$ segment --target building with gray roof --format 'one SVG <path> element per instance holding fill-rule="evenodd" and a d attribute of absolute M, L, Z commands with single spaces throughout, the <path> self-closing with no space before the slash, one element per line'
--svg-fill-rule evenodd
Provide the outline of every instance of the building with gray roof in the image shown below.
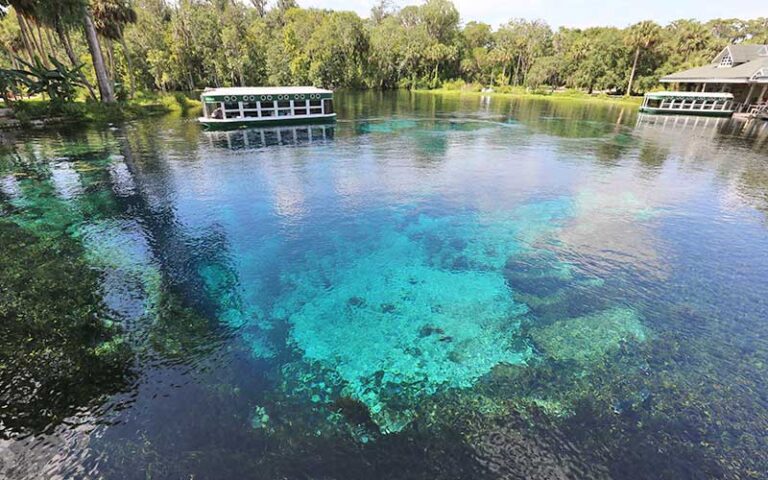
<path fill-rule="evenodd" d="M 678 90 L 686 91 L 715 92 L 728 92 L 734 94 L 734 100 L 739 106 L 739 110 L 746 111 L 757 105 L 764 105 L 768 100 L 768 45 L 752 44 L 734 44 L 723 49 L 713 60 L 710 64 L 671 74 L 660 79 L 661 83 L 676 84 Z"/>

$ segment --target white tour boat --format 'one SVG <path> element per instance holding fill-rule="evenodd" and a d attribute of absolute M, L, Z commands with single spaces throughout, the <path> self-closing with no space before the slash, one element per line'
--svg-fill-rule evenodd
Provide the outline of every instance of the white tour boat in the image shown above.
<path fill-rule="evenodd" d="M 199 118 L 200 123 L 211 128 L 230 128 L 321 123 L 334 122 L 336 117 L 333 104 L 333 92 L 315 87 L 233 87 L 227 88 L 206 89 L 201 96 L 203 116 Z"/>

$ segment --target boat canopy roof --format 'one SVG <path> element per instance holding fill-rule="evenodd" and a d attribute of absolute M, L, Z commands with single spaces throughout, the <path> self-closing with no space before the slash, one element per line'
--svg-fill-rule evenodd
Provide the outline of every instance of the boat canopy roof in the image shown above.
<path fill-rule="evenodd" d="M 287 94 L 291 95 L 300 94 L 331 94 L 332 91 L 310 86 L 287 86 L 285 87 L 235 87 L 215 88 L 207 89 L 203 92 L 202 96 L 231 96 L 254 95 L 272 95 Z"/>
<path fill-rule="evenodd" d="M 657 99 L 679 98 L 692 99 L 723 100 L 732 100 L 734 96 L 730 93 L 722 92 L 685 92 L 663 91 L 661 92 L 652 92 L 644 94 L 646 98 Z"/>
<path fill-rule="evenodd" d="M 309 86 L 291 86 L 289 87 L 235 87 L 208 89 L 203 92 L 201 96 L 201 100 L 206 103 L 227 102 L 243 102 L 283 100 L 287 100 L 302 101 L 307 100 L 330 99 L 333 95 L 332 91 Z"/>

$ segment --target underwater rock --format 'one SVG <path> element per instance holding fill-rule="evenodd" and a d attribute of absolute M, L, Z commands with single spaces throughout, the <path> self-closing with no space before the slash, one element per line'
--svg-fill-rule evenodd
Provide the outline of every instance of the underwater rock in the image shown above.
<path fill-rule="evenodd" d="M 266 410 L 263 406 L 255 406 L 251 418 L 251 426 L 255 429 L 266 429 L 268 425 L 270 418 Z"/>
<path fill-rule="evenodd" d="M 380 306 L 383 313 L 391 313 L 395 312 L 396 308 L 395 305 L 389 303 L 385 303 Z"/>
<path fill-rule="evenodd" d="M 510 479 L 541 479 L 562 480 L 579 478 L 604 479 L 611 479 L 607 467 L 587 460 L 577 446 L 553 425 L 547 425 L 551 428 L 531 427 L 521 418 L 512 417 L 498 422 L 497 426 L 482 428 L 476 435 L 470 435 L 468 441 L 475 451 L 475 459 L 497 478 Z"/>
<path fill-rule="evenodd" d="M 594 361 L 613 350 L 617 350 L 624 341 L 645 341 L 647 333 L 634 309 L 617 307 L 599 312 L 595 314 L 561 320 L 540 328 L 535 327 L 531 329 L 530 335 L 537 347 L 541 349 L 547 356 L 555 360 L 562 361 L 572 360 L 581 363 L 586 363 Z"/>
<path fill-rule="evenodd" d="M 378 428 L 372 419 L 370 410 L 367 405 L 360 401 L 350 397 L 340 397 L 335 400 L 331 406 L 331 410 L 341 414 L 350 424 L 363 426 L 374 431 L 378 431 Z"/>
<path fill-rule="evenodd" d="M 365 305 L 365 299 L 362 298 L 357 296 L 353 296 L 348 299 L 347 304 L 354 307 L 361 307 Z"/>
<path fill-rule="evenodd" d="M 641 407 L 649 407 L 652 400 L 652 396 L 649 390 L 644 388 L 637 392 L 633 392 L 629 395 L 618 399 L 612 402 L 611 406 L 613 413 L 620 415 L 636 410 Z"/>
<path fill-rule="evenodd" d="M 419 329 L 419 337 L 426 337 L 435 334 L 439 334 L 441 335 L 445 333 L 443 329 L 432 325 L 425 325 Z"/>
<path fill-rule="evenodd" d="M 301 360 L 336 373 L 344 385 L 345 395 L 364 403 L 383 432 L 398 431 L 406 426 L 409 416 L 400 414 L 421 402 L 424 397 L 446 389 L 471 387 L 497 364 L 525 364 L 532 355 L 531 345 L 521 337 L 520 327 L 529 307 L 517 301 L 504 278 L 504 265 L 509 257 L 537 251 L 532 243 L 557 228 L 557 221 L 567 217 L 571 208 L 567 198 L 524 205 L 512 211 L 435 217 L 424 214 L 404 215 L 401 222 L 367 224 L 364 218 L 349 237 L 335 236 L 328 238 L 328 248 L 321 252 L 307 251 L 302 261 L 280 274 L 281 294 L 272 305 L 268 317 L 285 319 L 290 326 L 288 344 L 303 354 Z M 402 393 L 389 394 L 387 385 L 401 385 Z M 551 267 L 556 273 L 562 262 L 556 262 Z"/>

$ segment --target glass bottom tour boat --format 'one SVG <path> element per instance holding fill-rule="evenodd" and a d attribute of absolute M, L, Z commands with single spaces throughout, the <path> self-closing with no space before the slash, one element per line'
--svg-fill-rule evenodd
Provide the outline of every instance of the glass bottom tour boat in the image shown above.
<path fill-rule="evenodd" d="M 652 114 L 669 114 L 721 117 L 730 117 L 735 109 L 732 93 L 696 92 L 653 92 L 645 94 L 643 102 L 640 108 L 640 112 Z"/>
<path fill-rule="evenodd" d="M 312 87 L 234 87 L 226 88 L 206 89 L 201 96 L 204 115 L 197 120 L 208 128 L 227 128 L 324 123 L 334 122 L 336 117 L 333 104 L 333 91 Z"/>

